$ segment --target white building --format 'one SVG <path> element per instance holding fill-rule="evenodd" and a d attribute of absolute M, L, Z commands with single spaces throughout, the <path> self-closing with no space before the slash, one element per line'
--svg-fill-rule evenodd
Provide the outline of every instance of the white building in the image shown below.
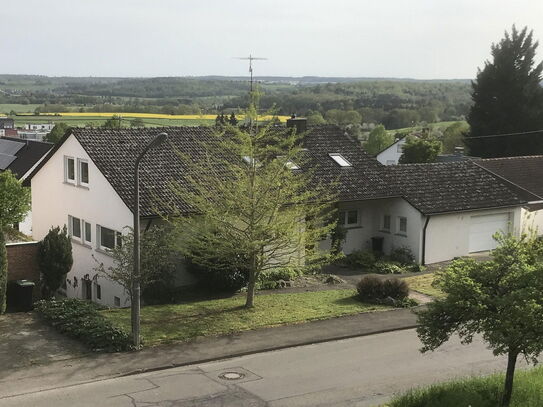
<path fill-rule="evenodd" d="M 396 247 L 409 247 L 419 262 L 428 264 L 493 249 L 497 243 L 491 237 L 498 229 L 518 234 L 523 226 L 524 211 L 541 199 L 527 191 L 519 191 L 471 161 L 431 164 L 383 166 L 362 150 L 336 126 L 316 126 L 309 128 L 304 139 L 304 160 L 295 171 L 313 170 L 319 182 L 330 185 L 338 194 L 339 221 L 348 231 L 343 247 L 345 253 L 363 249 L 379 249 L 387 252 Z M 127 296 L 122 288 L 99 275 L 95 270 L 98 264 L 111 265 L 113 260 L 107 251 L 116 245 L 126 226 L 132 226 L 133 176 L 135 157 L 158 132 L 156 128 L 111 130 L 99 129 L 75 129 L 59 143 L 31 175 L 34 239 L 41 240 L 51 227 L 67 225 L 73 243 L 74 265 L 67 277 L 67 294 L 72 297 L 87 298 L 112 307 L 129 305 Z M 141 165 L 141 223 L 144 228 L 158 221 L 157 212 L 167 213 L 173 205 L 181 214 L 191 208 L 170 191 L 172 180 L 183 186 L 184 176 L 190 169 L 183 167 L 173 149 L 178 149 L 198 160 L 205 156 L 199 141 L 212 140 L 213 127 L 178 127 L 165 129 L 169 135 L 168 143 L 161 145 L 144 159 Z M 185 273 L 180 275 L 182 284 L 192 281 Z M 322 241 L 321 248 L 328 249 L 330 241 Z"/>
<path fill-rule="evenodd" d="M 403 148 L 406 142 L 407 137 L 405 136 L 398 139 L 393 144 L 386 148 L 376 155 L 376 159 L 383 165 L 397 165 L 401 156 L 403 153 Z"/>
<path fill-rule="evenodd" d="M 29 123 L 31 124 L 26 124 L 24 128 L 27 130 L 39 130 L 47 132 L 49 132 L 54 128 L 55 124 L 53 123 Z"/>

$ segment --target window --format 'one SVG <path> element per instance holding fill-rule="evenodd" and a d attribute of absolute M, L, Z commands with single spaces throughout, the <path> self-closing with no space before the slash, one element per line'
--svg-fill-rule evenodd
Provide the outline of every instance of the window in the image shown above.
<path fill-rule="evenodd" d="M 390 231 L 391 225 L 391 216 L 389 215 L 384 215 L 383 218 L 383 226 L 382 224 L 383 230 L 385 230 Z"/>
<path fill-rule="evenodd" d="M 91 224 L 87 222 L 84 222 L 84 240 L 86 243 L 90 243 L 92 242 L 91 229 Z"/>
<path fill-rule="evenodd" d="M 96 299 L 101 299 L 101 286 L 98 284 L 96 284 Z"/>
<path fill-rule="evenodd" d="M 339 222 L 341 225 L 350 226 L 355 226 L 359 224 L 358 214 L 358 210 L 349 210 L 345 211 L 340 211 L 339 214 Z"/>
<path fill-rule="evenodd" d="M 390 165 L 396 165 L 396 161 L 394 160 L 386 160 L 386 164 L 387 166 Z"/>
<path fill-rule="evenodd" d="M 342 167 L 351 167 L 352 165 L 351 163 L 344 158 L 341 154 L 337 153 L 330 153 L 329 156 L 338 164 Z"/>
<path fill-rule="evenodd" d="M 78 161 L 79 165 L 79 184 L 85 186 L 89 184 L 89 169 L 88 162 L 84 160 L 79 159 Z"/>
<path fill-rule="evenodd" d="M 122 235 L 118 232 L 108 228 L 103 227 L 98 225 L 97 228 L 97 235 L 98 247 L 101 249 L 107 249 L 112 250 L 117 247 L 121 247 L 122 243 Z"/>
<path fill-rule="evenodd" d="M 69 234 L 71 237 L 81 239 L 82 235 L 81 234 L 81 221 L 78 217 L 69 216 L 69 224 L 68 228 L 69 230 Z"/>
<path fill-rule="evenodd" d="M 406 234 L 407 232 L 407 218 L 405 217 L 398 217 L 398 232 L 402 234 Z"/>
<path fill-rule="evenodd" d="M 74 183 L 75 183 L 75 162 L 74 158 L 69 157 L 65 157 L 65 182 Z"/>
<path fill-rule="evenodd" d="M 120 298 L 116 296 L 114 296 L 114 305 L 118 307 L 120 306 Z"/>
<path fill-rule="evenodd" d="M 403 144 L 399 144 L 401 143 L 397 144 L 397 152 L 399 153 L 403 153 Z"/>

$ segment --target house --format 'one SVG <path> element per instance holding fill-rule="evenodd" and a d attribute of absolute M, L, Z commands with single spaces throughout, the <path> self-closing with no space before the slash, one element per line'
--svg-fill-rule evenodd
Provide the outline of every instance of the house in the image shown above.
<path fill-rule="evenodd" d="M 23 130 L 19 129 L 18 132 L 18 137 L 24 140 L 30 140 L 43 141 L 44 139 L 50 131 L 46 130 Z"/>
<path fill-rule="evenodd" d="M 383 165 L 397 165 L 401 156 L 403 153 L 403 148 L 407 140 L 407 136 L 402 136 L 404 137 L 399 138 L 392 144 L 377 154 L 375 158 Z"/>
<path fill-rule="evenodd" d="M 13 118 L 4 117 L 0 117 L 0 129 L 14 129 L 15 127 Z"/>
<path fill-rule="evenodd" d="M 344 253 L 371 248 L 387 252 L 396 247 L 409 246 L 418 262 L 429 263 L 447 260 L 474 252 L 489 250 L 496 246 L 492 236 L 498 230 L 518 232 L 520 228 L 522 207 L 535 199 L 532 194 L 515 190 L 506 182 L 470 161 L 446 163 L 385 166 L 359 148 L 359 144 L 335 125 L 309 127 L 303 139 L 303 161 L 297 164 L 296 171 L 311 171 L 319 183 L 327 184 L 337 193 L 339 221 L 347 231 L 343 247 Z M 96 301 L 105 305 L 128 306 L 128 297 L 122 288 L 97 274 L 95 269 L 98 264 L 111 265 L 113 260 L 107 251 L 118 245 L 120 236 L 133 221 L 133 176 L 135 157 L 162 130 L 169 134 L 168 142 L 159 146 L 143 159 L 140 171 L 141 193 L 140 204 L 142 229 L 161 221 L 156 212 L 167 213 L 174 207 L 180 213 L 190 214 L 191 207 L 170 190 L 171 181 L 187 186 L 184 176 L 191 171 L 179 161 L 175 150 L 184 151 L 198 161 L 205 156 L 201 141 L 212 141 L 214 129 L 210 127 L 173 127 L 156 129 L 72 129 L 36 168 L 27 180 L 32 185 L 32 205 L 34 216 L 33 236 L 41 240 L 52 226 L 67 225 L 73 244 L 74 265 L 67 277 L 67 295 Z M 306 128 L 305 120 L 298 118 L 288 123 L 302 130 Z M 330 247 L 330 240 L 324 240 L 320 246 L 324 251 Z M 190 283 L 189 276 L 181 272 L 182 282 Z"/>
<path fill-rule="evenodd" d="M 33 123 L 27 124 L 23 127 L 27 130 L 39 130 L 47 132 L 49 132 L 54 128 L 55 124 L 50 122 L 51 123 Z"/>
<path fill-rule="evenodd" d="M 50 151 L 54 144 L 34 141 L 24 141 L 17 138 L 12 138 L 2 137 L 0 140 L 0 172 L 9 170 L 20 180 L 24 181 L 32 171 L 46 155 L 48 151 Z M 18 230 L 27 235 L 32 235 L 32 214 L 30 211 L 23 222 L 19 223 Z"/>

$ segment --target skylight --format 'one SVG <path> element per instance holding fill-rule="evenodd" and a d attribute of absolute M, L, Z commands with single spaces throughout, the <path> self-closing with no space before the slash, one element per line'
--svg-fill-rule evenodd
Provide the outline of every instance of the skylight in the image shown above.
<path fill-rule="evenodd" d="M 285 164 L 285 165 L 288 169 L 295 170 L 299 170 L 300 168 L 295 162 L 288 160 Z"/>
<path fill-rule="evenodd" d="M 342 167 L 352 167 L 352 164 L 344 158 L 341 154 L 337 153 L 330 153 L 329 156 L 338 164 Z"/>

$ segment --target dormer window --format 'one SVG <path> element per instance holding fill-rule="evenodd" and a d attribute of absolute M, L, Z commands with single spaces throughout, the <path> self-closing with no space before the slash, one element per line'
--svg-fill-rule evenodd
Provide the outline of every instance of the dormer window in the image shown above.
<path fill-rule="evenodd" d="M 336 163 L 342 167 L 352 167 L 352 164 L 340 154 L 338 153 L 330 153 L 329 155 Z"/>

